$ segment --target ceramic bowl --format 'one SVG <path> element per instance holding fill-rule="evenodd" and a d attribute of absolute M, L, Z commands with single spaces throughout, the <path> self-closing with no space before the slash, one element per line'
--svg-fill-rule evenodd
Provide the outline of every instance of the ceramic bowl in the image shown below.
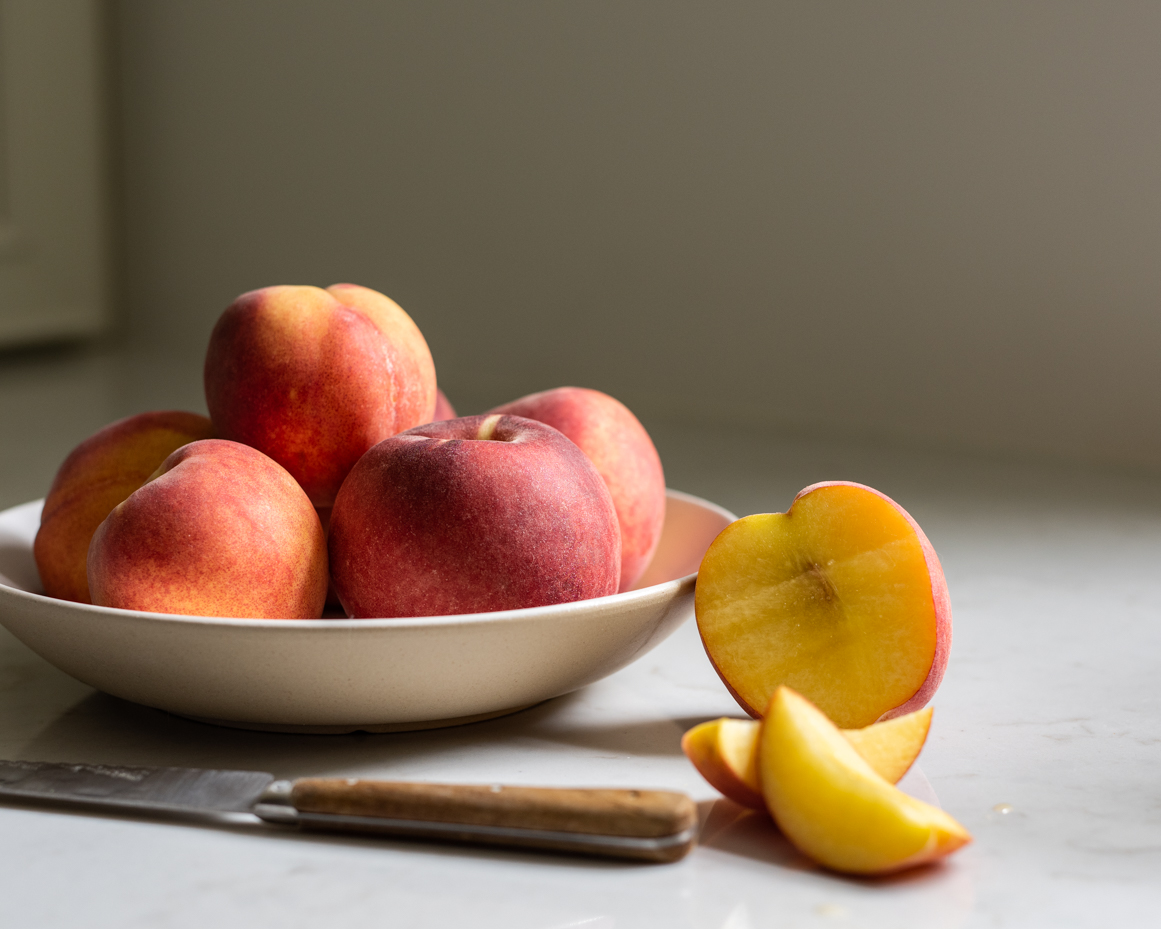
<path fill-rule="evenodd" d="M 669 490 L 663 537 L 651 564 L 635 590 L 606 597 L 544 607 L 451 616 L 388 619 L 254 620 L 139 612 L 79 604 L 43 596 L 31 550 L 43 501 L 35 501 L 0 512 L 0 623 L 44 659 L 74 678 L 114 696 L 196 719 L 244 728 L 308 732 L 393 731 L 453 725 L 502 715 L 575 690 L 615 672 L 655 647 L 692 615 L 696 570 L 709 544 L 735 517 L 715 504 Z"/>

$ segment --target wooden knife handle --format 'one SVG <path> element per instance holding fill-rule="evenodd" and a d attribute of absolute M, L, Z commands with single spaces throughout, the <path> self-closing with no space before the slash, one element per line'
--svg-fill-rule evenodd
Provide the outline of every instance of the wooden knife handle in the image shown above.
<path fill-rule="evenodd" d="M 294 781 L 289 798 L 304 827 L 406 833 L 407 829 L 383 828 L 384 823 L 414 822 L 414 834 L 431 834 L 421 824 L 462 825 L 462 831 L 443 830 L 445 837 L 457 840 L 561 849 L 661 861 L 679 859 L 692 847 L 697 823 L 697 807 L 687 795 L 671 791 L 611 789 L 569 789 L 491 785 L 451 785 L 352 779 L 306 779 Z M 527 830 L 530 834 L 497 840 L 496 833 L 505 830 Z M 574 834 L 574 841 L 560 834 Z"/>

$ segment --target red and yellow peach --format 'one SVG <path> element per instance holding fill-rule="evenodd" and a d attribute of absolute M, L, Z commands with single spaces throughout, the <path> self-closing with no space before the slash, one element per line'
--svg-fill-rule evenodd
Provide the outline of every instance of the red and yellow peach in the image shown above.
<path fill-rule="evenodd" d="M 270 287 L 241 295 L 223 312 L 211 335 L 204 370 L 207 405 L 218 436 L 255 447 L 285 467 L 302 486 L 316 507 L 331 506 L 346 474 L 365 451 L 384 438 L 431 420 L 436 405 L 435 367 L 423 336 L 408 315 L 394 302 L 376 291 L 350 284 L 337 284 L 325 290 L 306 286 Z"/>
<path fill-rule="evenodd" d="M 582 451 L 556 430 L 532 420 L 499 414 L 461 418 L 418 427 L 380 442 L 359 460 L 342 486 L 331 514 L 329 544 L 332 576 L 336 592 L 346 611 L 353 617 L 397 617 L 469 613 L 540 606 L 616 593 L 621 561 L 620 532 L 609 491 Z"/>
<path fill-rule="evenodd" d="M 95 605 L 156 612 L 243 618 L 319 618 L 326 595 L 328 574 L 325 536 L 317 513 L 300 486 L 286 470 L 256 449 L 234 442 L 212 439 L 184 445 L 165 460 L 155 476 L 112 510 L 93 536 L 88 556 L 88 579 Z"/>
<path fill-rule="evenodd" d="M 656 550 L 665 516 L 665 480 L 659 456 L 648 433 L 630 410 L 611 396 L 590 388 L 562 387 L 527 396 L 495 408 L 491 412 L 526 417 L 552 426 L 574 442 L 588 456 L 608 487 L 621 528 L 622 556 L 620 590 L 629 590 L 643 573 Z"/>
<path fill-rule="evenodd" d="M 87 553 L 93 534 L 112 509 L 137 490 L 173 451 L 189 442 L 212 437 L 211 421 L 201 415 L 179 411 L 156 411 L 135 415 L 110 424 L 77 446 L 62 463 L 47 494 L 33 551 L 44 589 L 49 596 L 86 603 L 90 602 L 86 570 Z"/>

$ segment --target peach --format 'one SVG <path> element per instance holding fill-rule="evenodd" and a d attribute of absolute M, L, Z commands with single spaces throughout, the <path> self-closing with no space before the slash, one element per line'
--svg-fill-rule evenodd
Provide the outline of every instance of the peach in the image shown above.
<path fill-rule="evenodd" d="M 730 799 L 743 806 L 760 811 L 766 810 L 759 779 L 758 754 L 760 723 L 755 721 L 722 718 L 697 725 L 684 734 L 682 741 L 682 750 L 709 783 Z M 930 725 L 932 710 L 928 707 L 910 714 L 855 730 L 841 730 L 842 734 L 877 773 L 891 783 L 897 783 L 911 766 L 923 747 Z"/>
<path fill-rule="evenodd" d="M 972 840 L 966 830 L 943 810 L 910 797 L 879 776 L 824 713 L 792 689 L 781 685 L 774 693 L 761 728 L 759 752 L 760 781 L 767 807 L 785 836 L 802 852 L 832 870 L 856 874 L 883 874 L 937 860 Z"/>
<path fill-rule="evenodd" d="M 152 478 L 113 510 L 93 535 L 88 558 L 88 580 L 94 603 L 102 606 L 167 613 L 254 618 L 319 618 L 327 591 L 326 543 L 320 519 L 303 490 L 286 470 L 259 451 L 239 443 L 212 439 L 187 444 L 168 457 Z"/>
<path fill-rule="evenodd" d="M 728 526 L 711 545 L 701 564 L 695 595 L 695 614 L 705 650 L 720 677 L 747 713 L 757 718 L 778 686 L 784 683 L 804 694 L 841 727 L 858 728 L 921 708 L 928 702 L 942 679 L 951 645 L 951 610 L 945 579 L 936 553 L 917 523 L 894 501 L 871 488 L 845 481 L 813 485 L 800 492 L 787 513 L 750 515 Z"/>
<path fill-rule="evenodd" d="M 544 424 L 514 416 L 488 414 L 420 426 L 379 443 L 360 459 L 342 486 L 331 514 L 329 545 L 333 583 L 345 610 L 353 617 L 396 617 L 469 613 L 545 605 L 613 594 L 617 589 L 621 559 L 619 526 L 608 490 L 587 457 L 562 434 Z"/>
<path fill-rule="evenodd" d="M 330 618 L 342 609 L 333 585 L 328 576 L 328 586 L 327 595 L 324 606 L 324 617 Z M 329 530 L 332 507 L 315 508 L 325 535 L 329 543 Z"/>
<path fill-rule="evenodd" d="M 682 750 L 704 778 L 721 793 L 738 804 L 752 809 L 765 811 L 765 803 L 760 790 L 757 749 L 760 724 L 756 721 L 722 718 L 700 724 L 687 731 L 681 741 Z"/>
<path fill-rule="evenodd" d="M 933 709 L 929 706 L 922 709 L 859 729 L 845 729 L 840 731 L 875 772 L 892 784 L 897 783 L 910 769 L 926 741 L 930 728 Z"/>
<path fill-rule="evenodd" d="M 631 589 L 647 567 L 659 541 L 665 514 L 665 481 L 660 459 L 648 433 L 630 410 L 611 396 L 595 390 L 572 387 L 562 387 L 527 396 L 495 408 L 489 412 L 527 417 L 554 427 L 580 447 L 593 463 L 608 487 L 617 513 L 622 538 L 621 591 Z"/>
<path fill-rule="evenodd" d="M 34 547 L 34 558 L 46 593 L 53 597 L 86 603 L 90 602 L 86 570 L 87 555 L 92 535 L 112 509 L 140 487 L 172 451 L 190 442 L 211 437 L 213 428 L 207 417 L 180 411 L 157 411 L 135 415 L 110 424 L 81 443 L 66 457 L 55 477 L 46 498 Z"/>
<path fill-rule="evenodd" d="M 437 389 L 437 396 L 435 409 L 432 421 L 437 422 L 458 418 L 456 412 L 453 406 L 441 389 Z"/>
<path fill-rule="evenodd" d="M 207 351 L 204 374 L 207 405 L 218 436 L 255 447 L 289 470 L 317 507 L 330 506 L 346 474 L 364 452 L 382 439 L 432 419 L 436 401 L 435 369 L 425 340 L 409 316 L 385 295 L 356 285 L 338 284 L 326 289 L 302 286 L 270 287 L 241 295 L 223 313 L 214 328 Z"/>

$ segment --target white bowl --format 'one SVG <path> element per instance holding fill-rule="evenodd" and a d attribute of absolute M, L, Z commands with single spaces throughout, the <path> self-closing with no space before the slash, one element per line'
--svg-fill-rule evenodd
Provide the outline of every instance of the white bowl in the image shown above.
<path fill-rule="evenodd" d="M 680 492 L 668 491 L 666 520 L 658 552 L 635 590 L 607 597 L 527 609 L 439 617 L 346 620 L 252 620 L 138 612 L 74 603 L 44 596 L 31 551 L 43 501 L 35 501 L 0 512 L 0 622 L 22 642 L 65 673 L 114 696 L 197 719 L 245 728 L 308 732 L 393 731 L 453 725 L 502 715 L 578 689 L 618 670 L 658 645 L 691 615 L 697 566 L 711 541 L 736 517 L 714 504 Z"/>

